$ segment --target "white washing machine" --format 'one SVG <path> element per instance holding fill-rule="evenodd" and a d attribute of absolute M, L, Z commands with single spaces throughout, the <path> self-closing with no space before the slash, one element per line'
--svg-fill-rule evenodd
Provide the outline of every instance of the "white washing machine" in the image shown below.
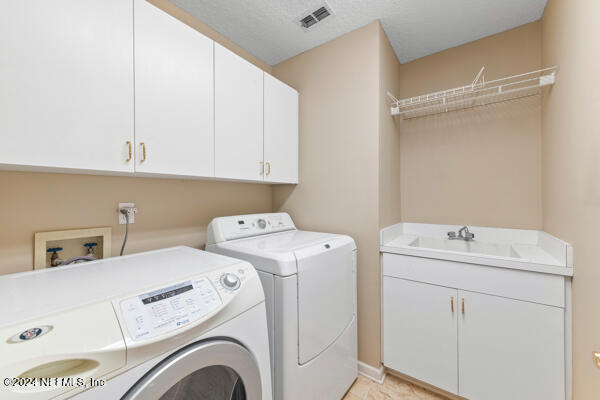
<path fill-rule="evenodd" d="M 0 399 L 127 399 L 150 400 L 154 399 L 271 400 L 270 360 L 264 295 L 256 270 L 247 262 L 185 247 L 167 249 L 51 269 L 0 276 L 0 376 L 5 380 L 0 387 Z"/>
<path fill-rule="evenodd" d="M 356 247 L 352 238 L 342 235 L 297 230 L 289 215 L 285 213 L 274 213 L 225 217 L 213 219 L 208 228 L 206 251 L 219 253 L 251 262 L 258 271 L 265 292 L 274 388 L 274 399 L 279 400 L 336 400 L 341 398 L 357 377 L 356 269 Z"/>

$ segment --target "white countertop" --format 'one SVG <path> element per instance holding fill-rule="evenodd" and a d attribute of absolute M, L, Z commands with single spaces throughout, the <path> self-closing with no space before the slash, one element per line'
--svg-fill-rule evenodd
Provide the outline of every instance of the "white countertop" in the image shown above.
<path fill-rule="evenodd" d="M 380 236 L 380 251 L 384 253 L 391 253 L 419 257 L 439 259 L 505 268 L 568 276 L 573 276 L 573 251 L 571 245 L 542 231 L 470 226 L 469 230 L 476 235 L 474 241 L 452 240 L 447 239 L 447 232 L 459 230 L 462 226 L 408 223 L 398 223 L 382 230 Z"/>

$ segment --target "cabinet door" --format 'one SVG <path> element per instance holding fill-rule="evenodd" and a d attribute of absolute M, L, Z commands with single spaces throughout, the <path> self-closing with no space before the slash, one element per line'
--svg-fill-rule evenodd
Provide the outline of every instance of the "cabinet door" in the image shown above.
<path fill-rule="evenodd" d="M 564 331 L 564 310 L 560 308 L 470 292 L 459 291 L 459 300 L 464 302 L 465 312 L 460 316 L 459 327 L 459 394 L 469 399 L 486 400 L 565 400 Z"/>
<path fill-rule="evenodd" d="M 214 176 L 214 154 L 213 41 L 144 0 L 135 0 L 135 88 L 136 172 L 196 176 Z"/>
<path fill-rule="evenodd" d="M 298 92 L 265 72 L 264 77 L 264 159 L 266 166 L 264 180 L 269 182 L 290 183 L 298 183 Z"/>
<path fill-rule="evenodd" d="M 385 366 L 450 392 L 457 393 L 457 316 L 459 312 L 457 305 L 457 290 L 428 284 L 388 277 L 384 277 L 383 292 L 383 330 L 384 337 L 383 356 Z"/>
<path fill-rule="evenodd" d="M 23 0 L 4 0 L 0 18 L 0 164 L 17 165 L 23 168 L 45 169 L 66 168 L 84 170 L 100 170 L 118 172 L 134 172 L 133 160 L 128 160 L 128 141 L 134 141 L 133 110 L 133 1 L 115 0 L 63 0 L 45 1 Z"/>
<path fill-rule="evenodd" d="M 261 167 L 263 160 L 263 74 L 261 70 L 215 42 L 215 173 L 217 177 L 250 180 L 264 180 Z"/>

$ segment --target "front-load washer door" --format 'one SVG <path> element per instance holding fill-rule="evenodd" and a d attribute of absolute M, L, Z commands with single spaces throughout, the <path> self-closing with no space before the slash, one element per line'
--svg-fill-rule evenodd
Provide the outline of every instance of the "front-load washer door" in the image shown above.
<path fill-rule="evenodd" d="M 244 347 L 236 343 L 224 340 L 193 343 L 168 357 L 152 369 L 143 377 L 123 396 L 122 400 L 261 400 L 262 390 L 259 370 L 254 358 Z"/>
<path fill-rule="evenodd" d="M 304 364 L 320 354 L 337 339 L 351 322 L 354 315 L 355 287 L 353 260 L 354 243 L 350 238 L 340 237 L 295 251 L 298 268 L 298 333 L 299 363 Z"/>

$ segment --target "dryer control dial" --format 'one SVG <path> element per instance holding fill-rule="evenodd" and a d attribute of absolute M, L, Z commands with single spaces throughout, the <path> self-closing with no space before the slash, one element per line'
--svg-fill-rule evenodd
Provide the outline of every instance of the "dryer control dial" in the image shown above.
<path fill-rule="evenodd" d="M 220 281 L 223 286 L 227 289 L 231 290 L 235 290 L 239 288 L 241 283 L 240 284 L 240 279 L 237 275 L 230 273 L 226 273 L 221 276 Z"/>
<path fill-rule="evenodd" d="M 259 228 L 261 229 L 265 229 L 267 224 L 265 220 L 261 218 L 256 221 L 256 222 Z"/>

